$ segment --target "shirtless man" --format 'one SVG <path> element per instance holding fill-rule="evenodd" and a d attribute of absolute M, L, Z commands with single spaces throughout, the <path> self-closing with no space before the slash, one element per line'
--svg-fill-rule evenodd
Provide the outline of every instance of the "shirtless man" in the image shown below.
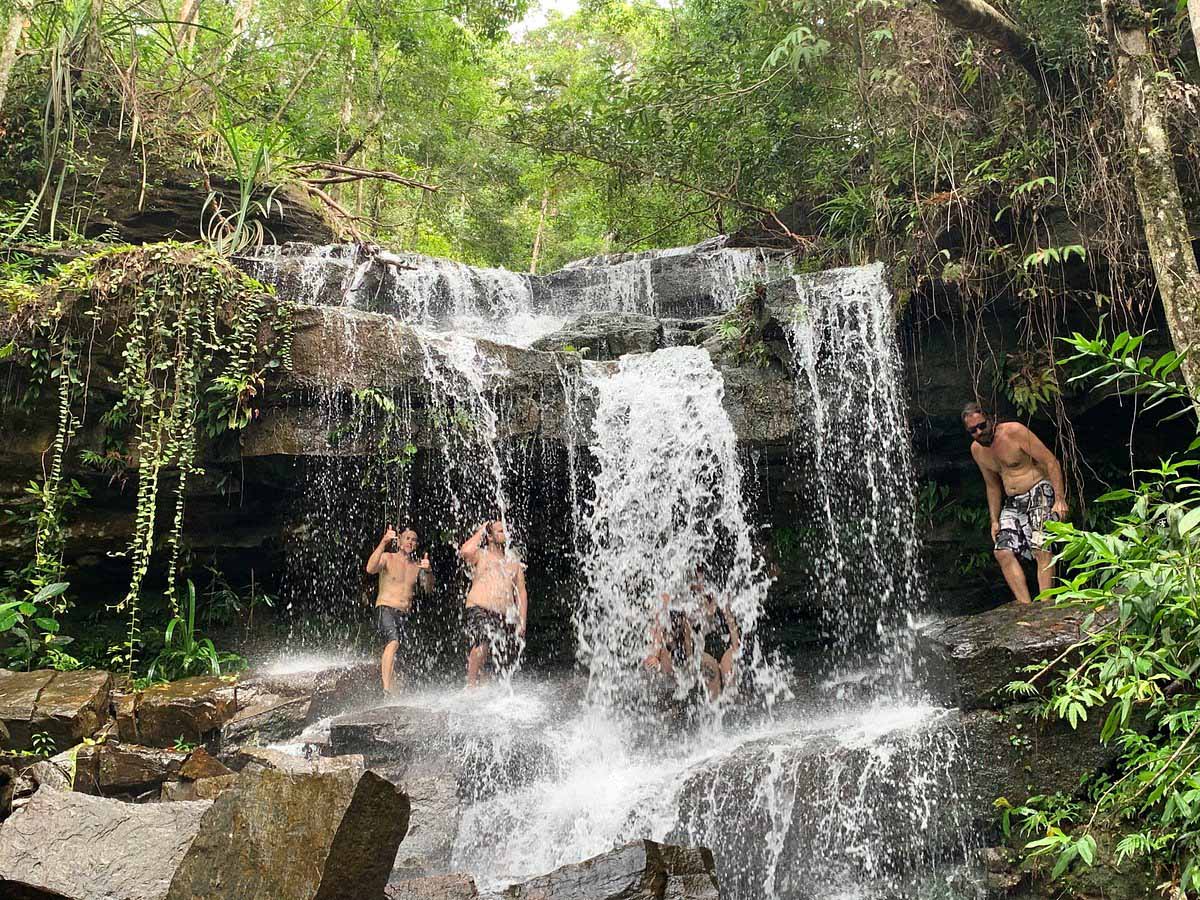
<path fill-rule="evenodd" d="M 496 520 L 483 523 L 459 549 L 459 554 L 471 567 L 472 584 L 466 598 L 465 632 L 468 646 L 467 663 L 467 688 L 477 687 L 480 672 L 490 653 L 497 670 L 507 669 L 515 663 L 523 646 L 526 629 L 528 601 L 524 576 L 524 566 L 507 548 L 507 531 L 503 521 Z"/>
<path fill-rule="evenodd" d="M 1044 591 L 1052 585 L 1054 575 L 1053 554 L 1042 549 L 1046 521 L 1064 521 L 1068 513 L 1061 465 L 1036 435 L 1023 425 L 1015 422 L 998 423 L 978 403 L 970 403 L 963 410 L 961 416 L 965 429 L 972 438 L 971 453 L 984 479 L 987 492 L 995 557 L 1017 602 L 1027 604 L 1032 602 L 1018 556 L 1028 560 L 1037 559 L 1039 591 Z"/>
<path fill-rule="evenodd" d="M 428 553 L 418 562 L 414 561 L 418 538 L 415 530 L 406 529 L 398 535 L 392 527 L 388 525 L 379 543 L 368 560 L 365 568 L 368 575 L 379 575 L 378 595 L 375 609 L 377 627 L 385 642 L 381 660 L 381 675 L 383 690 L 387 693 L 392 693 L 395 656 L 401 641 L 407 641 L 414 591 L 418 583 L 427 593 L 434 588 Z"/>

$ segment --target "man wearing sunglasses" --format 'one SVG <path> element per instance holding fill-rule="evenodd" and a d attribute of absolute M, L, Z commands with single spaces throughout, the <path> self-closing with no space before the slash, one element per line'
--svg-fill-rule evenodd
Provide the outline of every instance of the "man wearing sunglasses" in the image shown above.
<path fill-rule="evenodd" d="M 1018 422 L 999 423 L 977 403 L 968 403 L 961 415 L 965 429 L 972 439 L 971 453 L 980 470 L 986 486 L 995 556 L 1017 603 L 1032 603 L 1019 558 L 1036 561 L 1039 592 L 1052 586 L 1054 575 L 1053 554 L 1042 548 L 1046 521 L 1063 521 L 1068 514 L 1061 465 L 1036 435 Z"/>

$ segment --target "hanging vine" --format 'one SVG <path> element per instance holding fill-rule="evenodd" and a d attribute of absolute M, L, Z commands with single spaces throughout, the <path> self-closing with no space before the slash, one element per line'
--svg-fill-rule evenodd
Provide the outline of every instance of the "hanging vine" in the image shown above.
<path fill-rule="evenodd" d="M 130 563 L 130 580 L 124 597 L 111 608 L 128 617 L 123 663 L 132 672 L 141 638 L 140 601 L 144 582 L 160 545 L 165 548 L 166 599 L 172 616 L 179 615 L 177 585 L 188 480 L 204 473 L 199 461 L 200 439 L 243 427 L 253 420 L 268 369 L 290 365 L 291 309 L 226 261 L 193 245 L 162 244 L 139 248 L 117 248 L 71 263 L 48 288 L 53 302 L 40 310 L 31 334 L 50 346 L 59 388 L 59 418 L 41 498 L 35 551 L 37 571 L 44 580 L 61 573 L 62 522 L 61 481 L 67 449 L 83 418 L 74 411 L 80 394 L 79 348 L 85 334 L 120 348 L 121 365 L 114 379 L 117 398 L 102 420 L 105 427 L 126 426 L 124 455 L 136 470 L 137 492 L 133 530 L 125 553 Z M 173 511 L 166 535 L 156 535 L 160 509 L 168 503 Z M 59 599 L 56 613 L 65 611 L 66 600 Z"/>

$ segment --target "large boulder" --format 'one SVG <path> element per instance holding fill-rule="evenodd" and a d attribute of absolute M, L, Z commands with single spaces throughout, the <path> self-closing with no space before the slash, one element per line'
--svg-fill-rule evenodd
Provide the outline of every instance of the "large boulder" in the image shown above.
<path fill-rule="evenodd" d="M 223 752 L 245 745 L 267 744 L 285 740 L 301 732 L 308 721 L 312 701 L 310 696 L 285 697 L 264 694 L 256 697 L 254 701 L 242 708 L 226 723 L 221 732 L 221 746 Z"/>
<path fill-rule="evenodd" d="M 422 755 L 443 754 L 448 746 L 449 716 L 445 711 L 436 711 L 423 708 L 396 705 L 372 709 L 338 716 L 331 721 L 329 729 L 331 755 L 362 754 L 369 762 L 408 761 Z"/>
<path fill-rule="evenodd" d="M 23 895 L 62 897 L 72 900 L 160 900 L 165 896 L 175 870 L 195 836 L 210 805 L 206 802 L 163 804 L 133 804 L 79 793 L 41 788 L 24 807 L 15 811 L 0 828 L 0 897 Z"/>
<path fill-rule="evenodd" d="M 202 742 L 233 717 L 237 710 L 237 689 L 235 683 L 220 677 L 197 676 L 165 684 L 155 685 L 143 691 L 121 697 L 117 705 L 118 732 L 121 740 L 156 747 L 170 747 L 179 739 L 191 743 Z"/>
<path fill-rule="evenodd" d="M 0 676 L 0 720 L 9 734 L 8 745 L 11 749 L 31 749 L 34 734 L 45 734 L 57 749 L 66 749 L 98 730 L 108 719 L 112 675 L 100 670 L 87 669 L 65 672 L 38 670 L 27 672 L 3 672 Z"/>
<path fill-rule="evenodd" d="M 319 671 L 314 678 L 310 707 L 308 711 L 308 721 L 312 722 L 347 710 L 371 701 L 377 701 L 380 694 L 379 666 L 377 661 L 364 661 L 333 667 Z"/>
<path fill-rule="evenodd" d="M 720 894 L 712 853 L 705 849 L 677 847 L 641 839 L 578 864 L 564 866 L 549 874 L 509 888 L 502 895 L 507 900 L 669 900 L 719 900 Z"/>
<path fill-rule="evenodd" d="M 167 748 L 148 747 L 116 741 L 105 742 L 79 748 L 75 755 L 75 789 L 104 796 L 123 795 L 138 795 L 151 791 L 157 791 L 163 782 L 178 777 L 181 768 L 187 757 L 186 753 Z"/>
<path fill-rule="evenodd" d="M 327 756 L 313 755 L 302 756 L 271 748 L 257 747 L 243 747 L 230 760 L 232 766 L 239 771 L 269 769 L 295 774 L 318 774 L 335 771 L 350 770 L 360 774 L 367 769 L 362 755 Z"/>
<path fill-rule="evenodd" d="M 664 328 L 662 322 L 652 316 L 622 312 L 594 312 L 580 315 L 556 331 L 532 343 L 532 350 L 561 351 L 569 347 L 582 353 L 587 347 L 586 358 L 599 361 L 613 360 L 625 354 L 652 352 L 664 346 Z"/>
<path fill-rule="evenodd" d="M 408 827 L 409 799 L 388 781 L 370 772 L 359 774 L 349 770 L 315 775 L 295 775 L 274 770 L 242 773 L 237 783 L 220 794 L 205 816 L 201 828 L 175 872 L 166 896 L 170 900 L 198 900 L 215 896 L 237 897 L 241 900 L 322 900 L 382 896 L 398 847 Z"/>
<path fill-rule="evenodd" d="M 1004 691 L 1006 684 L 1028 676 L 1019 671 L 1027 666 L 1046 663 L 1063 664 L 1072 646 L 1083 637 L 1082 624 L 1090 610 L 1073 607 L 1060 607 L 1043 603 L 1024 605 L 1010 603 L 983 613 L 945 618 L 924 627 L 919 633 L 919 642 L 936 675 L 941 675 L 947 698 L 964 709 L 999 708 L 1014 702 L 1014 697 Z"/>

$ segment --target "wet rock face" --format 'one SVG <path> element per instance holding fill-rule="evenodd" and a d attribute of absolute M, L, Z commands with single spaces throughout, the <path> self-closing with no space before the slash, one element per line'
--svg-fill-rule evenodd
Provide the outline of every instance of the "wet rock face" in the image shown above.
<path fill-rule="evenodd" d="M 719 900 L 720 896 L 712 853 L 707 850 L 679 847 L 643 840 L 634 842 L 581 863 L 565 866 L 545 876 L 509 888 L 501 895 L 507 900 L 668 900 Z"/>
<path fill-rule="evenodd" d="M 664 346 L 664 327 L 662 321 L 651 316 L 629 313 L 602 312 L 584 314 L 569 322 L 557 331 L 538 340 L 532 346 L 532 350 L 563 351 L 569 346 L 584 354 L 587 359 L 601 361 L 613 360 L 625 354 L 652 352 Z"/>
<path fill-rule="evenodd" d="M 1082 636 L 1081 625 L 1090 610 L 1058 607 L 1045 602 L 1027 606 L 1010 603 L 984 613 L 946 618 L 923 628 L 919 633 L 919 646 L 931 661 L 932 674 L 940 675 L 946 699 L 964 709 L 1001 708 L 1014 702 L 1013 696 L 1004 691 L 1005 685 L 1029 675 L 1019 671 L 1026 666 L 1057 661 Z"/>
<path fill-rule="evenodd" d="M 156 747 L 171 747 L 179 739 L 192 743 L 204 742 L 237 712 L 236 685 L 219 677 L 197 676 L 166 684 L 152 686 L 146 690 L 120 698 L 117 705 L 120 740 Z"/>
<path fill-rule="evenodd" d="M 956 786 L 947 779 L 947 761 L 956 743 L 957 715 L 943 712 L 877 737 L 856 739 L 830 731 L 781 742 L 769 739 L 744 745 L 694 769 L 678 791 L 675 829 L 666 837 L 675 844 L 711 847 L 723 888 L 735 897 L 756 897 L 768 883 L 782 896 L 788 898 L 819 897 L 819 885 L 832 895 L 872 881 L 897 894 L 921 868 L 958 852 L 969 819 L 957 801 Z"/>
<path fill-rule="evenodd" d="M 203 818 L 198 833 L 178 866 L 166 895 L 167 900 L 198 900 L 219 895 L 257 900 L 332 900 L 336 898 L 381 896 L 409 819 L 409 799 L 388 781 L 370 772 L 360 775 L 349 770 L 315 775 L 295 775 L 273 770 L 241 774 L 237 784 L 221 793 Z"/>
<path fill-rule="evenodd" d="M 109 673 L 97 670 L 10 672 L 0 669 L 0 722 L 9 734 L 6 746 L 10 749 L 31 749 L 33 734 L 46 734 L 58 749 L 66 749 L 94 732 L 107 721 L 109 714 L 109 697 L 113 680 Z"/>
<path fill-rule="evenodd" d="M 536 311 L 565 315 L 596 310 L 613 310 L 679 318 L 702 316 L 733 306 L 739 294 L 753 279 L 766 280 L 780 268 L 780 256 L 753 250 L 731 250 L 714 241 L 692 246 L 635 254 L 612 255 L 581 260 L 548 275 L 529 275 L 498 269 L 482 269 L 411 253 L 383 253 L 357 245 L 316 246 L 300 243 L 265 248 L 236 261 L 245 271 L 302 303 L 336 306 L 351 305 L 412 320 L 419 316 L 441 317 L 463 311 L 464 303 L 503 307 L 505 295 L 520 295 Z"/>
<path fill-rule="evenodd" d="M 450 874 L 411 879 L 395 885 L 390 885 L 385 891 L 385 900 L 475 900 L 479 895 L 473 880 L 468 875 Z"/>
<path fill-rule="evenodd" d="M 75 789 L 105 796 L 134 796 L 157 790 L 163 782 L 180 776 L 180 770 L 189 755 L 170 749 L 146 747 L 114 741 L 105 742 L 81 748 L 77 751 L 75 760 L 76 780 Z"/>
<path fill-rule="evenodd" d="M 166 894 L 170 881 L 210 806 L 207 802 L 163 804 L 134 804 L 72 792 L 41 788 L 27 805 L 13 813 L 0 829 L 0 896 L 37 891 L 74 900 L 161 900 Z"/>

